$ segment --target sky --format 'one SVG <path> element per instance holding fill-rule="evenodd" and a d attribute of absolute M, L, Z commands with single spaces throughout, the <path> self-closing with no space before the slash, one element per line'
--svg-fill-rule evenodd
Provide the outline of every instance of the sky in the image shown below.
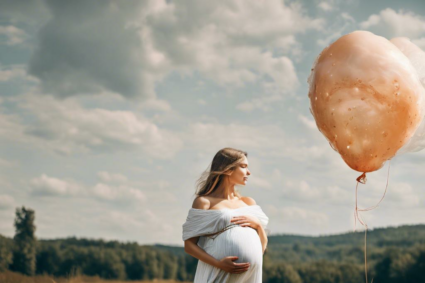
<path fill-rule="evenodd" d="M 355 180 L 361 173 L 350 169 L 318 130 L 309 109 L 307 80 L 314 60 L 324 48 L 343 35 L 358 30 L 367 30 L 389 39 L 404 35 L 425 51 L 425 2 L 421 0 L 391 1 L 338 0 L 324 1 L 233 0 L 201 1 L 190 0 L 94 1 L 28 1 L 0 0 L 0 234 L 13 237 L 15 209 L 23 206 L 35 210 L 36 236 L 40 239 L 79 237 L 183 246 L 182 227 L 193 201 L 197 180 L 210 164 L 216 152 L 227 146 L 247 151 L 251 175 L 246 186 L 237 187 L 240 193 L 255 199 L 269 218 L 268 234 L 326 235 L 354 231 Z M 360 214 L 370 228 L 425 223 L 424 180 L 423 167 L 425 152 L 396 155 L 391 161 L 388 191 L 377 209 Z M 367 175 L 368 183 L 359 186 L 358 197 L 359 207 L 375 205 L 384 194 L 389 162 L 383 168 Z M 357 223 L 357 232 L 364 228 Z"/>

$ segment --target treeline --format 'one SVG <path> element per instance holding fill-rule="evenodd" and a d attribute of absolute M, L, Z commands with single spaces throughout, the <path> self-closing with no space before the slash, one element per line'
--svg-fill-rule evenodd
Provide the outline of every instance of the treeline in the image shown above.
<path fill-rule="evenodd" d="M 334 282 L 342 282 L 346 283 L 365 282 L 364 265 L 364 232 L 356 232 L 337 235 L 315 237 L 292 235 L 277 235 L 269 237 L 268 251 L 264 258 L 264 282 L 299 282 L 303 283 Z M 383 228 L 378 228 L 367 232 L 367 254 L 368 276 L 369 281 L 390 283 L 417 282 L 421 283 L 425 282 L 425 225 L 408 225 L 399 227 Z"/>
<path fill-rule="evenodd" d="M 194 270 L 196 270 L 197 260 L 191 256 L 182 254 L 178 255 L 152 246 L 142 246 L 136 243 L 121 243 L 114 241 L 95 240 L 70 238 L 58 240 L 39 240 L 36 245 L 35 264 L 35 272 L 31 274 L 16 268 L 13 258 L 14 254 L 14 242 L 13 240 L 0 235 L 0 271 L 9 270 L 23 273 L 29 275 L 39 274 L 46 274 L 66 277 L 73 274 L 82 274 L 93 276 L 97 275 L 106 279 L 135 280 L 168 279 L 172 279 L 182 281 L 192 281 L 194 276 Z"/>
<path fill-rule="evenodd" d="M 326 260 L 317 260 L 305 262 L 277 261 L 264 264 L 263 282 L 272 283 L 282 282 L 289 283 L 358 283 L 365 282 L 365 278 L 364 263 L 360 264 L 356 263 L 348 263 L 344 261 Z M 368 281 L 376 283 L 425 283 L 425 245 L 418 245 L 407 249 L 394 247 L 388 248 L 382 254 L 371 256 L 373 263 L 368 262 Z"/>
<path fill-rule="evenodd" d="M 35 236 L 34 211 L 23 208 L 17 209 L 15 223 L 16 233 L 13 239 L 8 238 L 0 235 L 0 271 L 7 269 L 29 275 L 40 274 L 48 274 L 56 276 L 66 276 L 77 273 L 92 276 L 96 275 L 106 279 L 135 280 L 169 279 L 181 281 L 193 281 L 198 260 L 186 254 L 183 248 L 163 245 L 143 246 L 133 242 L 126 243 L 70 237 L 65 239 L 45 240 L 37 240 Z M 360 232 L 330 236 L 310 237 L 291 235 L 278 235 L 270 236 L 267 250 L 264 256 L 263 273 L 263 282 L 304 283 L 350 283 L 365 282 L 364 273 L 364 253 L 363 246 L 364 234 Z M 369 282 L 381 283 L 425 283 L 425 225 L 395 227 L 368 231 L 367 261 Z"/>

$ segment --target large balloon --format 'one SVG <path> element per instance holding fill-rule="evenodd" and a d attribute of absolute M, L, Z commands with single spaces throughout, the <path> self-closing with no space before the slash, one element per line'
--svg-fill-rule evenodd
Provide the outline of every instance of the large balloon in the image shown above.
<path fill-rule="evenodd" d="M 421 122 L 424 113 L 425 91 L 421 84 L 416 71 L 406 56 L 396 46 L 386 39 L 365 31 L 357 31 L 341 37 L 323 50 L 316 60 L 308 81 L 310 85 L 309 91 L 310 107 L 318 128 L 328 140 L 333 148 L 338 152 L 349 167 L 360 172 L 369 172 L 377 170 L 382 167 L 386 160 L 391 159 L 397 152 L 413 135 Z"/>

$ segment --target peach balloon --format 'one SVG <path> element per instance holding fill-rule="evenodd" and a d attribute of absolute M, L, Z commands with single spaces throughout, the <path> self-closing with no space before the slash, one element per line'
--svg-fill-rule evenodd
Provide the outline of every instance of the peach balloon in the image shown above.
<path fill-rule="evenodd" d="M 357 31 L 343 36 L 322 51 L 315 61 L 308 81 L 310 86 L 309 91 L 310 109 L 315 119 L 317 127 L 327 139 L 334 150 L 338 152 L 349 167 L 360 172 L 370 172 L 380 169 L 387 159 L 391 159 L 402 146 L 411 138 L 422 119 L 424 111 L 424 90 L 412 65 L 407 57 L 393 44 L 389 40 L 366 31 Z"/>

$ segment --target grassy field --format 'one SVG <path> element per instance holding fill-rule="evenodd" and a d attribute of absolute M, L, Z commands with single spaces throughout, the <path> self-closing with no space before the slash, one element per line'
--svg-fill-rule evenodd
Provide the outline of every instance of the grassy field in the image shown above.
<path fill-rule="evenodd" d="M 31 277 L 27 276 L 17 273 L 8 271 L 4 272 L 0 272 L 0 282 L 3 283 L 87 283 L 122 283 L 126 282 L 137 283 L 153 283 L 151 282 L 160 283 L 181 283 L 180 281 L 164 280 L 142 281 L 129 281 L 111 280 L 107 280 L 97 277 L 91 277 L 83 275 L 76 275 L 66 278 L 58 277 L 54 277 L 46 275 L 39 275 Z M 189 283 L 188 281 L 184 283 Z"/>

